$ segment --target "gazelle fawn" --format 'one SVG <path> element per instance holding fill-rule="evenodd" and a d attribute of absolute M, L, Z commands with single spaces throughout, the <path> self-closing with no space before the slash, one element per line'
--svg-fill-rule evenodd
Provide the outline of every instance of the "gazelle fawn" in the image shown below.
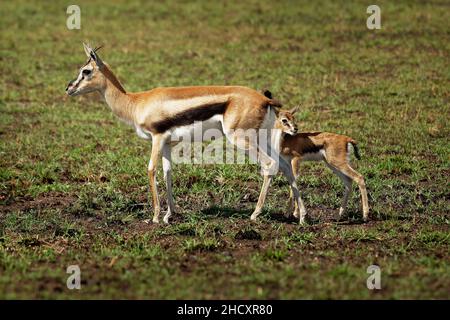
<path fill-rule="evenodd" d="M 361 195 L 362 200 L 363 218 L 367 222 L 369 211 L 368 200 L 365 182 L 363 176 L 350 166 L 350 152 L 353 151 L 356 158 L 360 160 L 360 157 L 356 141 L 348 136 L 325 132 L 299 132 L 293 116 L 296 109 L 290 111 L 280 110 L 275 128 L 282 130 L 282 137 L 280 143 L 280 150 L 281 156 L 290 161 L 296 179 L 299 174 L 299 164 L 303 161 L 324 161 L 329 168 L 341 179 L 345 186 L 345 191 L 341 206 L 339 210 L 339 217 L 345 212 L 352 187 L 352 181 L 358 185 Z M 292 205 L 292 194 L 289 201 Z"/>
<path fill-rule="evenodd" d="M 152 148 L 148 171 L 154 213 L 153 222 L 158 223 L 161 209 L 156 179 L 156 172 L 161 156 L 168 199 L 168 209 L 163 221 L 168 222 L 175 209 L 172 192 L 171 163 L 171 146 L 187 137 L 193 141 L 203 141 L 204 136 L 201 132 L 199 139 L 196 130 L 214 129 L 227 138 L 230 142 L 238 147 L 257 154 L 263 170 L 264 181 L 259 198 L 251 219 L 255 220 L 262 210 L 267 192 L 273 175 L 280 169 L 286 177 L 291 187 L 296 203 L 294 215 L 305 216 L 305 210 L 298 191 L 292 169 L 286 160 L 278 156 L 278 143 L 269 138 L 266 145 L 246 140 L 245 132 L 252 131 L 271 135 L 276 121 L 276 108 L 281 107 L 279 103 L 250 88 L 239 86 L 162 87 L 135 93 L 127 92 L 110 68 L 99 56 L 96 49 L 84 44 L 84 50 L 89 60 L 78 70 L 76 79 L 69 82 L 66 91 L 69 97 L 96 91 L 102 95 L 114 114 L 134 128 L 139 137 L 152 140 Z M 271 147 L 275 142 L 276 148 Z"/>

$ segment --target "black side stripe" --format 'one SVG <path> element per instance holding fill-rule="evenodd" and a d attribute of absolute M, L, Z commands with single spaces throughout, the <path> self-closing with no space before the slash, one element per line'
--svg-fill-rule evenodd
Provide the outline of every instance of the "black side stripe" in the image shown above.
<path fill-rule="evenodd" d="M 319 153 L 321 149 L 323 149 L 324 146 L 322 145 L 316 145 L 318 146 L 311 144 L 305 144 L 302 149 L 302 151 L 304 154 L 311 153 Z"/>
<path fill-rule="evenodd" d="M 171 118 L 165 119 L 155 123 L 152 125 L 152 129 L 158 133 L 162 133 L 168 130 L 173 127 L 183 126 L 192 124 L 196 121 L 203 121 L 208 119 L 218 114 L 223 114 L 228 104 L 228 100 L 227 102 L 214 103 L 202 105 L 196 107 L 177 114 Z"/>
<path fill-rule="evenodd" d="M 303 154 L 312 153 L 316 153 L 320 152 L 320 150 L 324 148 L 323 144 L 316 145 L 308 136 L 309 135 L 315 136 L 316 135 L 320 134 L 320 132 L 316 132 L 318 133 L 299 133 L 295 135 L 285 135 L 285 140 L 287 141 L 291 140 L 300 142 L 299 145 L 300 150 L 297 151 L 299 151 Z"/>

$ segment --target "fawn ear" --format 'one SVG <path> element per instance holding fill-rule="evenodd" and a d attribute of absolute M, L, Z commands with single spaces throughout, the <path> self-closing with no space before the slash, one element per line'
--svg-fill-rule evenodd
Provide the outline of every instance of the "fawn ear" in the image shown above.
<path fill-rule="evenodd" d="M 295 114 L 298 110 L 299 108 L 300 107 L 296 106 L 290 110 L 289 111 L 291 114 Z"/>
<path fill-rule="evenodd" d="M 263 91 L 264 96 L 270 99 L 273 99 L 273 97 L 272 93 L 268 90 L 267 89 Z"/>

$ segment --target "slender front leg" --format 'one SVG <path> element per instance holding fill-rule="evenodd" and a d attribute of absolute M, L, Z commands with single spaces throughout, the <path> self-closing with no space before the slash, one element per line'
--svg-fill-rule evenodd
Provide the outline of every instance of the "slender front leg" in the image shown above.
<path fill-rule="evenodd" d="M 172 188 L 171 165 L 171 145 L 167 143 L 163 145 L 162 154 L 162 158 L 164 177 L 165 182 L 166 186 L 168 201 L 168 210 L 166 214 L 163 219 L 164 223 L 168 223 L 171 216 L 175 211 L 175 208 L 173 198 Z"/>
<path fill-rule="evenodd" d="M 157 171 L 157 166 L 159 158 L 161 153 L 162 139 L 160 136 L 156 136 L 152 137 L 152 146 L 151 157 L 148 168 L 148 174 L 150 183 L 150 187 L 152 195 L 152 201 L 154 213 L 153 220 L 154 223 L 159 223 L 160 207 L 159 195 L 158 194 L 156 177 Z"/>
<path fill-rule="evenodd" d="M 299 164 L 300 160 L 300 159 L 296 157 L 291 160 L 291 165 L 294 176 L 295 181 L 298 177 Z M 290 189 L 289 201 L 288 210 L 291 211 L 296 209 L 297 203 L 294 201 L 293 196 L 293 192 L 291 187 Z"/>
<path fill-rule="evenodd" d="M 291 166 L 283 157 L 279 157 L 279 162 L 280 168 L 283 173 L 289 182 L 294 199 L 295 206 L 294 213 L 294 217 L 299 218 L 299 224 L 304 224 L 306 215 L 306 210 L 303 202 L 301 198 Z"/>

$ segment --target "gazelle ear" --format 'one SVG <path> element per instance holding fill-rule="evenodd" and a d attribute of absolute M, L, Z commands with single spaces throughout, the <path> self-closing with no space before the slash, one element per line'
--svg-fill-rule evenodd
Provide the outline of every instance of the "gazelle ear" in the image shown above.
<path fill-rule="evenodd" d="M 90 54 L 91 48 L 87 45 L 84 43 L 83 44 L 84 50 L 87 56 L 87 57 L 91 58 Z"/>
<path fill-rule="evenodd" d="M 298 110 L 299 108 L 300 107 L 296 106 L 290 110 L 289 111 L 291 114 L 295 114 Z"/>
<path fill-rule="evenodd" d="M 83 43 L 84 48 L 86 55 L 96 63 L 98 67 L 102 67 L 103 65 L 103 61 L 101 60 L 96 52 L 98 50 L 102 47 L 101 46 L 96 48 L 97 49 L 92 49 L 90 46 Z"/>

